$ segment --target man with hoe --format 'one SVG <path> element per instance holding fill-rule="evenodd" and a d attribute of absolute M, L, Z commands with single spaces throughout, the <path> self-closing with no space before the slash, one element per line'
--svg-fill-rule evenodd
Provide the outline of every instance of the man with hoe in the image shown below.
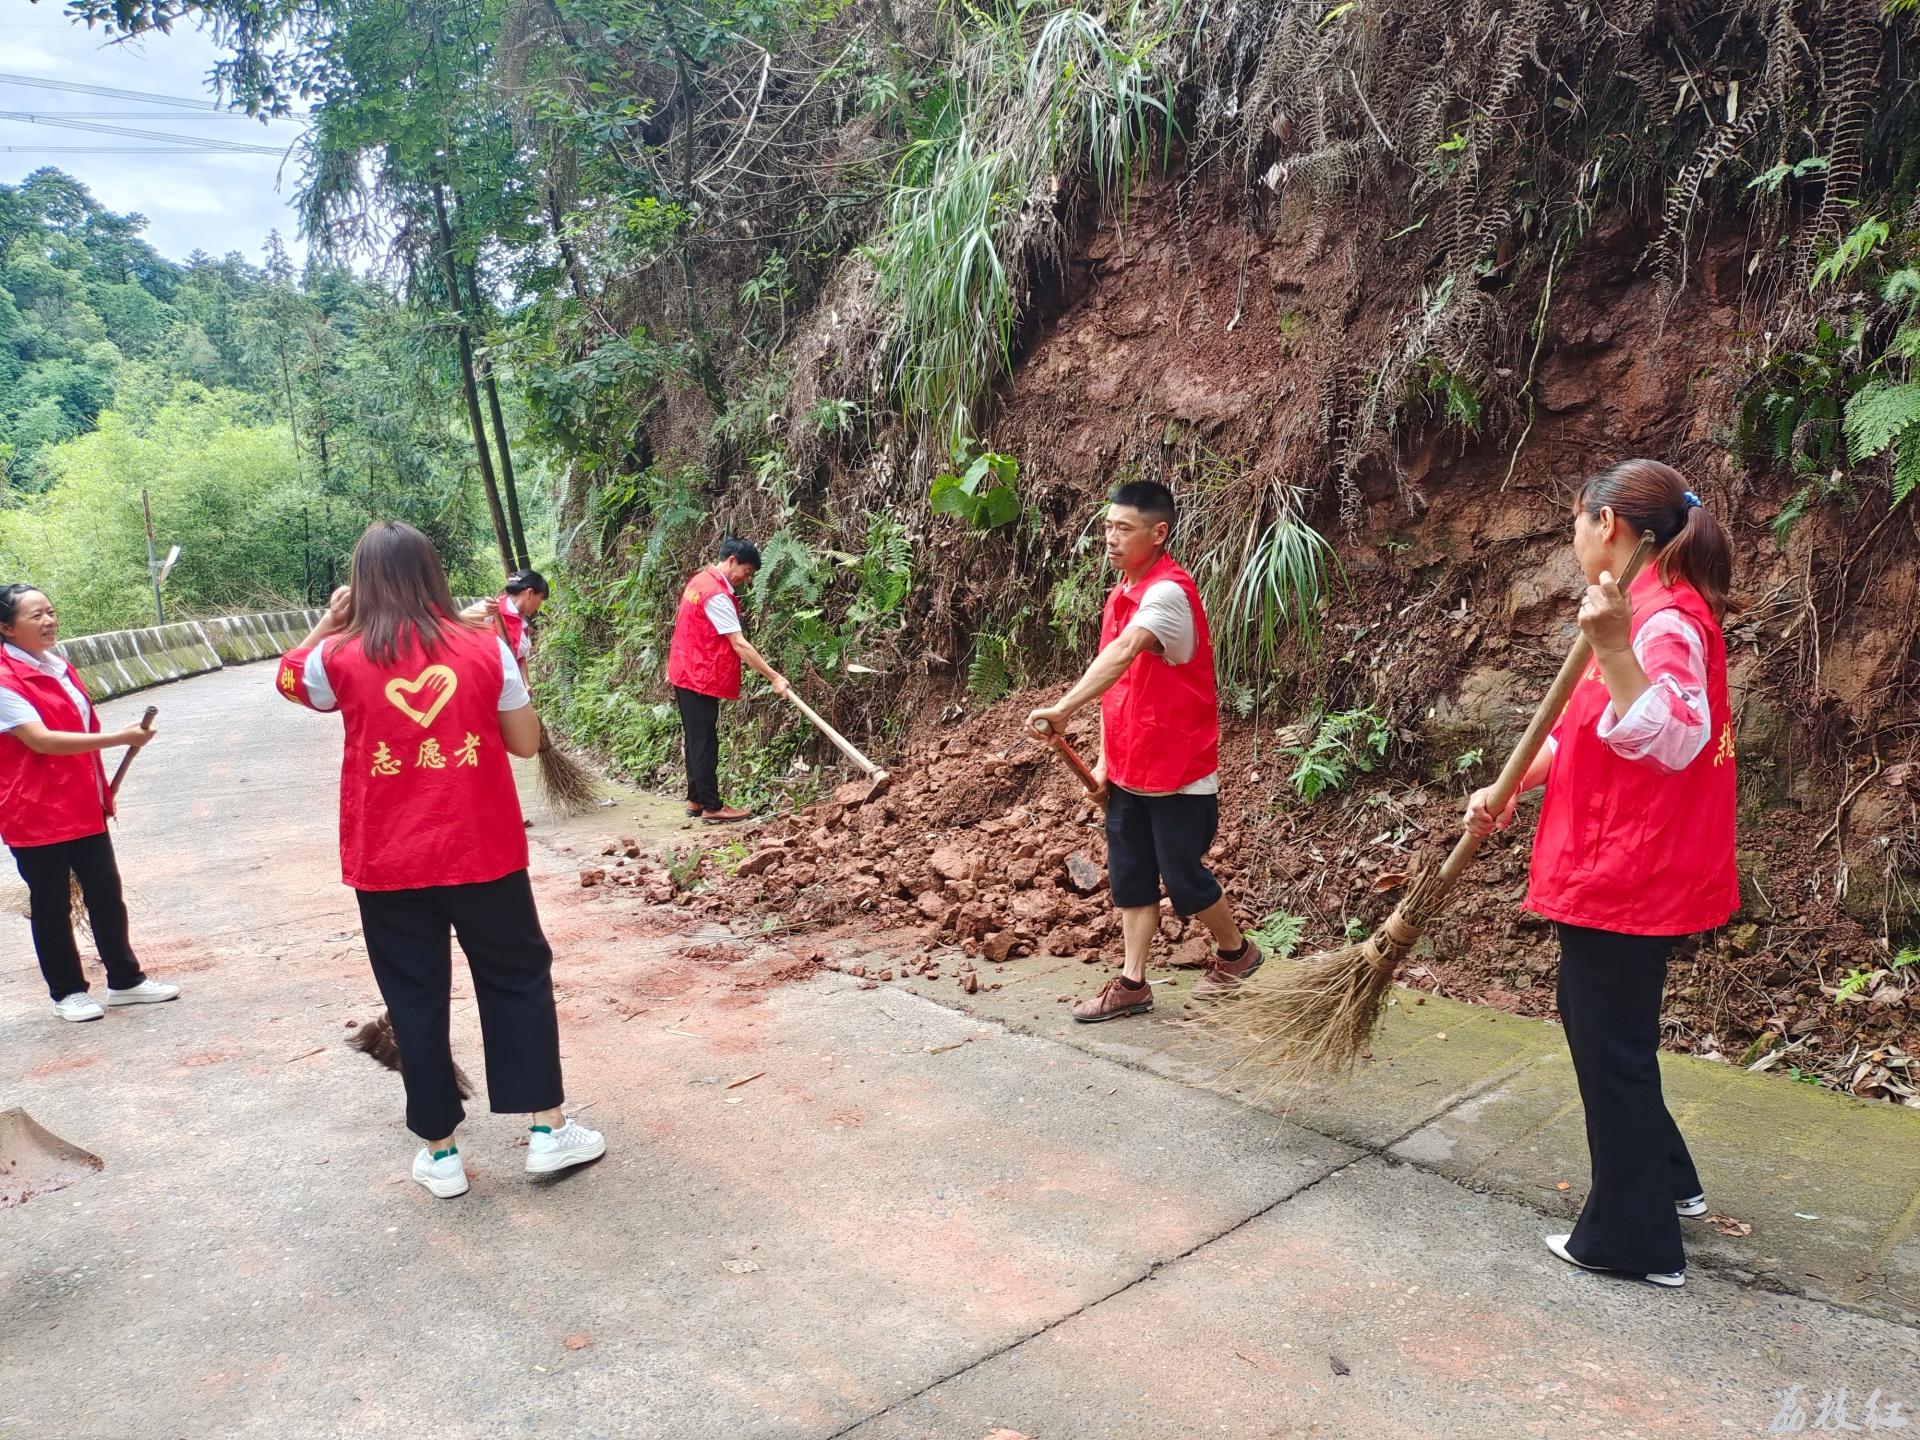
<path fill-rule="evenodd" d="M 1093 774 L 1106 808 L 1110 889 L 1123 925 L 1125 968 L 1094 997 L 1073 1006 L 1076 1021 L 1091 1023 L 1147 1012 L 1153 1005 L 1145 970 L 1159 921 L 1162 884 L 1177 914 L 1200 920 L 1218 947 L 1194 994 L 1220 993 L 1235 987 L 1264 962 L 1260 951 L 1241 931 L 1221 887 L 1204 862 L 1218 825 L 1218 723 L 1214 663 L 1207 620 L 1194 580 L 1166 551 L 1176 518 L 1173 496 L 1164 485 L 1143 481 L 1121 485 L 1111 496 L 1105 528 L 1106 559 L 1122 578 L 1106 600 L 1098 655 L 1081 678 L 1055 705 L 1033 711 L 1027 722 L 1035 731 L 1063 735 L 1072 715 L 1097 698 L 1101 701 L 1101 748 Z"/>
<path fill-rule="evenodd" d="M 737 587 L 752 579 L 762 560 L 756 545 L 743 539 L 728 539 L 721 545 L 717 562 L 692 576 L 681 596 L 669 653 L 668 674 L 682 721 L 688 781 L 686 814 L 709 823 L 727 823 L 749 818 L 749 812 L 728 806 L 721 797 L 717 778 L 719 701 L 740 698 L 743 661 L 767 679 L 777 696 L 787 696 L 788 683 L 744 636 L 735 597 Z"/>

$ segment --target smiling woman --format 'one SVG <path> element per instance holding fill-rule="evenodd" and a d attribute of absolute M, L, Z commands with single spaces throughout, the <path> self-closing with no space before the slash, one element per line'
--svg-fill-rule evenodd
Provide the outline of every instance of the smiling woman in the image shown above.
<path fill-rule="evenodd" d="M 134 727 L 104 734 L 80 675 L 57 651 L 58 621 L 51 599 L 29 584 L 0 586 L 0 774 L 0 831 L 29 890 L 31 931 L 39 964 L 58 1017 L 71 1021 L 99 1020 L 105 1012 L 91 999 L 74 940 L 70 915 L 70 886 L 77 879 L 108 981 L 107 1004 L 114 1006 L 172 1000 L 179 988 L 147 979 L 129 944 L 127 913 L 107 824 L 115 809 L 99 752 L 116 746 L 142 747 L 154 737 L 151 728 Z"/>

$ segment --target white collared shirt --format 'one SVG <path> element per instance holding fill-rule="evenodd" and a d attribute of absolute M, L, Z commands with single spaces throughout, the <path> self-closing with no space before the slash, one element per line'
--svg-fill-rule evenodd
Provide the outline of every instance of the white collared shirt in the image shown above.
<path fill-rule="evenodd" d="M 85 696 L 71 681 L 66 662 L 57 649 L 50 650 L 39 658 L 11 643 L 4 643 L 4 651 L 12 659 L 29 666 L 58 681 L 78 710 L 83 731 L 91 727 L 91 708 Z M 0 734 L 34 721 L 44 723 L 44 719 L 26 697 L 9 689 L 0 688 Z"/>

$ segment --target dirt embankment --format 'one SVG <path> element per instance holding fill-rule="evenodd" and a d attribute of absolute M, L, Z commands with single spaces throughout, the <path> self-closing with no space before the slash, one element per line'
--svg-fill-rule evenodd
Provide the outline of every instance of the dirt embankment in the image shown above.
<path fill-rule="evenodd" d="M 1328 472 L 1327 377 L 1377 349 L 1393 323 L 1337 246 L 1302 222 L 1250 237 L 1235 213 L 1179 220 L 1165 196 L 1147 195 L 1121 225 L 1104 226 L 1068 273 L 1057 314 L 1034 331 L 990 432 L 992 446 L 1021 456 L 1023 496 L 1065 544 L 1116 478 L 1158 476 L 1192 497 L 1230 471 L 1250 502 L 1270 483 L 1308 485 L 1311 517 L 1336 542 L 1340 574 L 1322 610 L 1318 649 L 1294 654 L 1247 719 L 1228 723 L 1218 867 L 1250 920 L 1280 909 L 1305 918 L 1308 948 L 1378 920 L 1400 876 L 1455 835 L 1464 792 L 1490 778 L 1570 641 L 1578 580 L 1567 544 L 1569 483 L 1621 457 L 1653 454 L 1682 466 L 1734 538 L 1743 608 L 1727 626 L 1742 792 L 1743 913 L 1674 964 L 1665 1035 L 1673 1047 L 1739 1060 L 1765 1056 L 1870 1093 L 1905 1098 L 1907 1054 L 1920 1037 L 1912 967 L 1889 968 L 1898 946 L 1916 944 L 1920 882 L 1920 510 L 1889 514 L 1875 477 L 1857 476 L 1858 509 L 1824 503 L 1777 542 L 1772 524 L 1800 480 L 1741 468 L 1730 449 L 1740 386 L 1754 361 L 1738 293 L 1739 244 L 1710 245 L 1695 285 L 1664 313 L 1639 262 L 1647 237 L 1631 218 L 1599 227 L 1559 270 L 1545 328 L 1504 338 L 1502 359 L 1534 398 L 1509 414 L 1481 417 L 1487 440 L 1439 417 L 1402 433 L 1398 456 L 1359 465 L 1357 505 L 1343 506 Z M 1112 959 L 1118 942 L 1099 878 L 1104 838 L 1069 774 L 1018 734 L 1026 696 L 943 725 L 934 676 L 914 677 L 936 693 L 887 762 L 900 779 L 884 802 L 860 806 L 849 791 L 768 828 L 748 853 L 708 867 L 723 888 L 713 908 L 751 904 L 807 926 L 854 918 L 904 927 L 987 959 L 1034 950 Z M 1553 955 L 1546 926 L 1522 914 L 1525 834 L 1490 847 L 1462 899 L 1408 973 L 1411 982 L 1526 1014 L 1551 1012 Z M 1393 737 L 1384 765 L 1311 807 L 1288 784 L 1288 745 L 1318 712 L 1362 708 L 1383 717 Z M 940 578 L 935 584 L 1005 590 L 1004 570 Z"/>

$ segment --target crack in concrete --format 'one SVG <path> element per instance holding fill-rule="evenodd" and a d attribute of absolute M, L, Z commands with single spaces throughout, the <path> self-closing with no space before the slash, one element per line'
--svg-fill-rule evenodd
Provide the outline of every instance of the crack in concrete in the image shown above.
<path fill-rule="evenodd" d="M 1517 1073 L 1521 1066 L 1490 1076 L 1484 1085 L 1459 1093 L 1377 1149 L 1320 1131 L 1265 1110 L 1260 1111 L 1281 1126 L 1290 1125 L 1352 1149 L 1357 1153 L 1292 1188 L 1213 1234 L 1205 1236 L 1177 1254 L 1148 1262 L 1146 1269 L 1105 1294 L 1095 1296 L 1045 1324 L 967 1362 L 833 1432 L 824 1440 L 838 1440 L 982 1366 L 991 1362 L 1154 1279 L 1162 1271 L 1231 1236 L 1355 1166 L 1376 1159 L 1389 1166 L 1408 1164 L 1384 1151 Z M 996 1026 L 1008 1036 L 1054 1044 L 1065 1044 L 1050 1037 L 1023 1032 L 996 1018 L 968 1015 L 972 1019 Z M 1111 1056 L 1067 1046 L 1098 1062 L 1119 1065 L 1164 1080 L 1171 1079 L 1140 1065 Z M 1208 1089 L 1212 1093 L 1252 1110 L 1260 1108 L 1226 1093 Z M 927 1003 L 941 1004 L 930 996 L 920 995 Z M 1411 1167 L 1424 1173 L 1432 1173 L 1417 1165 Z M 967 1014 L 950 1005 L 940 1007 Z"/>

